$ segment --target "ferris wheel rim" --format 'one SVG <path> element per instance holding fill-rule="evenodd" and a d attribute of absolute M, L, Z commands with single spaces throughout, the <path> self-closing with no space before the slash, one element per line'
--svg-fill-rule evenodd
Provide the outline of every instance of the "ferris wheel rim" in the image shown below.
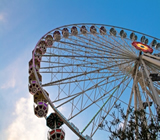
<path fill-rule="evenodd" d="M 36 48 L 41 39 L 47 35 L 48 34 L 55 30 L 68 26 L 77 25 L 88 25 L 84 23 L 82 24 L 73 24 L 61 26 L 52 30 L 47 33 L 42 37 L 41 38 L 38 42 L 35 47 Z M 133 30 L 128 29 L 115 26 L 110 25 L 98 24 L 93 23 L 95 24 L 89 23 L 87 24 L 90 25 L 100 25 L 113 27 L 118 28 L 125 29 L 126 30 L 133 31 Z M 155 39 L 160 40 L 160 39 L 158 39 L 156 38 L 142 33 L 138 32 L 135 31 L 137 33 L 138 33 L 148 36 L 152 38 L 155 38 Z M 34 73 L 36 73 L 35 67 L 34 69 Z M 45 90 L 44 92 L 42 88 L 43 94 L 45 94 Z M 33 61 L 34 59 L 34 53 L 32 57 L 33 57 Z M 83 136 L 82 134 L 82 138 L 85 138 Z M 34 52 L 35 54 L 35 50 L 34 48 Z M 34 61 L 33 64 L 34 66 Z M 48 98 L 47 95 L 46 97 Z M 51 105 L 51 104 L 50 103 L 50 105 Z M 62 118 L 63 118 L 63 117 L 62 116 Z M 70 125 L 70 124 L 69 123 L 69 125 Z"/>
<path fill-rule="evenodd" d="M 72 26 L 77 25 L 99 25 L 104 26 L 113 27 L 126 30 L 135 32 L 136 33 L 144 35 L 155 39 L 160 40 L 159 38 L 153 36 L 147 35 L 149 34 L 144 33 L 134 30 L 122 27 L 113 25 L 105 24 L 91 23 L 77 23 L 73 24 L 68 24 L 57 27 L 51 30 L 41 37 L 40 39 L 35 46 L 36 47 L 42 38 L 53 31 L 64 27 L 70 26 L 74 25 Z"/>

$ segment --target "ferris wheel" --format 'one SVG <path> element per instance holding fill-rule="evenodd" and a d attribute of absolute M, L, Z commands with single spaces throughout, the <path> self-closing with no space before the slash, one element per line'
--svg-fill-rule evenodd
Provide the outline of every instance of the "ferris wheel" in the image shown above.
<path fill-rule="evenodd" d="M 124 28 L 109 25 L 97 24 L 81 24 L 76 24 L 61 26 L 50 31 L 40 38 L 33 51 L 31 60 L 29 62 L 29 92 L 33 95 L 34 107 L 34 112 L 37 117 L 46 119 L 46 124 L 50 129 L 48 132 L 48 140 L 63 140 L 65 137 L 65 132 L 62 127 L 64 123 L 66 125 L 82 140 L 90 140 L 94 139 L 94 135 L 99 133 L 99 129 L 106 119 L 110 119 L 112 110 L 114 110 L 115 103 L 121 103 L 126 111 L 126 117 L 128 114 L 127 110 L 132 106 L 135 110 L 139 109 L 143 109 L 148 113 L 147 117 L 158 117 L 160 120 L 160 81 L 160 55 L 159 51 L 160 47 L 160 39 L 139 32 Z M 53 113 L 47 115 L 49 106 L 53 111 Z M 127 123 L 127 118 L 124 122 L 124 128 Z"/>

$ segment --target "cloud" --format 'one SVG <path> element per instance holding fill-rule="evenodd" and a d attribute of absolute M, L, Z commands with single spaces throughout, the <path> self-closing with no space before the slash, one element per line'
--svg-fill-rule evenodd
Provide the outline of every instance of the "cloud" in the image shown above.
<path fill-rule="evenodd" d="M 23 53 L 23 55 L 21 55 L 11 63 L 5 68 L 0 71 L 0 75 L 2 80 L 3 78 L 3 82 L 1 79 L 0 85 L 0 89 L 6 89 L 13 88 L 15 90 L 19 91 L 21 86 L 22 89 L 22 87 L 26 87 L 28 83 L 27 82 L 27 77 L 28 63 L 29 59 L 27 55 L 28 51 L 27 53 Z"/>
<path fill-rule="evenodd" d="M 16 117 L 10 125 L 6 131 L 6 134 L 9 134 L 7 138 L 7 140 L 21 140 L 19 139 L 28 140 L 32 140 L 37 139 L 42 140 L 46 139 L 47 135 L 45 132 L 47 131 L 47 127 L 45 127 L 45 120 L 40 118 L 38 118 L 34 115 L 33 110 L 33 98 L 31 95 L 27 98 L 21 98 L 17 101 L 15 111 L 13 115 L 16 116 Z"/>
<path fill-rule="evenodd" d="M 18 72 L 18 68 L 16 66 L 18 62 L 15 62 L 13 63 L 3 70 L 1 72 L 0 70 L 0 74 L 3 80 L 2 85 L 0 87 L 2 89 L 14 88 L 16 84 L 16 80 L 18 82 L 16 79 Z"/>
<path fill-rule="evenodd" d="M 4 84 L 0 87 L 2 89 L 14 88 L 16 83 L 15 79 L 13 77 L 10 81 Z"/>
<path fill-rule="evenodd" d="M 21 75 L 20 69 L 19 71 L 17 66 L 18 62 L 17 60 L 17 62 L 13 63 L 6 68 L 4 70 L 0 71 L 0 74 L 3 80 L 3 83 L 1 80 L 1 84 L 0 89 L 2 89 L 15 88 L 15 86 L 17 86 L 21 80 L 18 75 L 19 74 Z"/>
<path fill-rule="evenodd" d="M 32 140 L 36 139 L 41 140 L 45 140 L 47 139 L 47 135 L 48 127 L 46 126 L 46 122 L 44 118 L 39 118 L 34 115 L 33 108 L 33 98 L 31 95 L 27 98 L 21 98 L 16 102 L 16 106 L 14 111 L 12 115 L 16 116 L 15 117 L 12 122 L 9 126 L 5 132 L 5 133 L 7 136 L 7 140 L 21 140 L 19 139 L 26 140 Z M 66 138 L 64 139 L 72 139 L 72 138 L 76 139 L 78 137 L 72 132 L 71 131 L 67 126 L 64 126 L 65 134 L 66 132 Z M 63 110 L 61 107 L 60 111 Z M 51 109 L 50 110 L 50 112 L 53 112 Z M 49 116 L 49 113 L 48 114 Z M 10 135 L 7 135 L 8 134 Z"/>
<path fill-rule="evenodd" d="M 5 131 L 2 135 L 7 140 L 20 140 L 18 139 L 27 140 L 32 140 L 36 139 L 41 140 L 47 140 L 47 132 L 48 128 L 46 125 L 45 119 L 42 119 L 35 116 L 33 110 L 33 96 L 29 94 L 27 87 L 28 87 L 28 63 L 31 57 L 29 57 L 30 51 L 26 51 L 20 55 L 11 63 L 5 68 L 0 71 L 0 77 L 4 80 L 2 81 L 1 79 L 0 86 L 0 91 L 6 91 L 8 96 L 10 100 L 7 99 L 9 105 L 13 100 L 15 103 L 15 98 L 17 101 L 14 108 L 11 111 L 8 107 L 7 109 L 7 113 L 11 115 L 6 116 L 5 118 L 3 117 L 1 121 L 5 121 L 10 120 L 10 123 L 6 125 L 7 129 L 1 128 Z M 77 137 L 68 127 L 64 125 L 64 127 L 66 134 L 66 139 L 72 139 L 72 138 L 76 139 Z M 62 112 L 67 112 L 67 110 L 65 107 L 61 107 L 58 109 Z M 53 111 L 50 107 L 49 112 L 53 112 Z M 3 94 L 4 98 L 6 98 L 6 94 Z M 12 93 L 18 93 L 18 96 L 14 94 Z M 2 114 L 5 110 L 1 110 Z"/>
<path fill-rule="evenodd" d="M 6 22 L 6 15 L 8 14 L 4 13 L 0 13 L 0 22 Z"/>

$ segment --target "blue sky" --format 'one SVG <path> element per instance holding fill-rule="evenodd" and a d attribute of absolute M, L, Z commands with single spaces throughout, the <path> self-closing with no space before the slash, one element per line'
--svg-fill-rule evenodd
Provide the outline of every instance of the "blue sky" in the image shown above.
<path fill-rule="evenodd" d="M 22 0 L 0 0 L 0 46 L 1 50 L 0 59 L 0 97 L 1 101 L 0 106 L 0 139 L 6 140 L 31 139 L 29 140 L 36 139 L 42 140 L 47 139 L 45 131 L 46 131 L 45 122 L 33 116 L 33 111 L 32 98 L 28 91 L 28 63 L 31 58 L 31 53 L 39 39 L 48 31 L 57 27 L 64 25 L 76 23 L 98 23 L 118 26 L 123 27 L 141 32 L 160 38 L 160 10 L 160 1 L 158 0 L 112 0 L 66 0 Z M 66 140 L 71 138 L 73 136 L 76 138 L 68 129 L 67 133 Z M 41 135 L 37 132 L 41 132 Z M 29 121 L 32 120 L 32 123 Z"/>

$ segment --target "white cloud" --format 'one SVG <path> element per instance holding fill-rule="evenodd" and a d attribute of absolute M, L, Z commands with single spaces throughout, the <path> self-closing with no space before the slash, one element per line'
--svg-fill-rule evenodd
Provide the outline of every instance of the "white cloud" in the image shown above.
<path fill-rule="evenodd" d="M 47 140 L 47 135 L 48 127 L 46 126 L 46 122 L 44 118 L 39 118 L 34 115 L 33 108 L 33 98 L 31 95 L 27 98 L 21 98 L 17 101 L 15 110 L 13 114 L 12 115 L 16 116 L 15 118 L 9 126 L 5 133 L 7 136 L 7 140 L 36 140 Z M 72 132 L 71 131 L 68 127 L 64 126 L 65 134 L 66 132 L 66 138 L 64 139 L 77 139 L 77 136 Z M 61 107 L 60 111 L 63 110 Z M 49 112 L 54 112 L 50 110 Z M 49 116 L 49 113 L 48 114 Z M 10 135 L 7 135 L 8 134 Z"/>
<path fill-rule="evenodd" d="M 5 131 L 4 136 L 7 137 L 7 140 L 35 140 L 47 140 L 47 132 L 48 128 L 44 119 L 38 118 L 34 115 L 33 108 L 33 96 L 29 94 L 27 87 L 28 85 L 28 79 L 27 81 L 28 75 L 28 63 L 31 57 L 29 58 L 28 54 L 31 54 L 31 52 L 25 51 L 25 52 L 21 54 L 18 58 L 11 63 L 5 68 L 0 71 L 0 77 L 4 80 L 2 81 L 1 79 L 0 86 L 0 90 L 4 90 L 8 89 L 12 92 L 7 93 L 9 97 L 13 97 L 12 100 L 14 100 L 15 96 L 16 95 L 12 93 L 24 93 L 19 95 L 22 97 L 23 98 L 19 98 L 17 102 L 16 103 L 15 108 L 12 113 L 8 118 L 8 116 L 2 120 L 0 121 L 5 121 L 10 118 L 11 122 Z M 77 136 L 66 126 L 64 126 L 64 127 L 66 134 L 66 138 L 64 139 L 77 139 Z M 62 112 L 67 112 L 67 110 L 64 106 L 58 109 Z M 48 112 L 53 112 L 50 108 Z M 25 96 L 28 95 L 27 98 L 21 96 Z M 9 95 L 13 94 L 13 96 Z M 10 113 L 10 111 L 7 112 Z"/>
<path fill-rule="evenodd" d="M 6 22 L 6 13 L 0 13 L 0 21 L 2 22 Z"/>
<path fill-rule="evenodd" d="M 14 88 L 16 83 L 15 79 L 13 77 L 10 81 L 4 84 L 0 87 L 1 89 Z"/>
<path fill-rule="evenodd" d="M 21 98 L 17 101 L 15 110 L 14 115 L 16 115 L 16 117 L 10 125 L 6 131 L 6 134 L 9 134 L 7 140 L 32 140 L 37 139 L 41 140 L 48 139 L 45 137 L 47 137 L 45 132 L 47 131 L 47 127 L 45 125 L 45 120 L 40 118 L 38 118 L 34 115 L 33 110 L 33 98 L 30 94 L 29 98 Z"/>
<path fill-rule="evenodd" d="M 16 84 L 16 80 L 18 82 L 16 79 L 18 72 L 18 67 L 16 67 L 16 66 L 18 62 L 15 62 L 13 63 L 3 70 L 1 72 L 0 70 L 0 74 L 3 80 L 3 82 L 1 83 L 3 83 L 0 87 L 2 89 L 14 88 Z"/>
<path fill-rule="evenodd" d="M 26 87 L 27 85 L 27 80 L 24 79 L 27 79 L 28 62 L 29 60 L 27 54 L 28 53 L 24 53 L 22 57 L 22 55 L 20 56 L 5 68 L 2 70 L 0 72 L 1 79 L 3 79 L 3 81 L 1 80 L 0 84 L 0 89 L 16 88 L 17 92 L 18 92 L 20 87 L 23 88 L 21 87 Z"/>

